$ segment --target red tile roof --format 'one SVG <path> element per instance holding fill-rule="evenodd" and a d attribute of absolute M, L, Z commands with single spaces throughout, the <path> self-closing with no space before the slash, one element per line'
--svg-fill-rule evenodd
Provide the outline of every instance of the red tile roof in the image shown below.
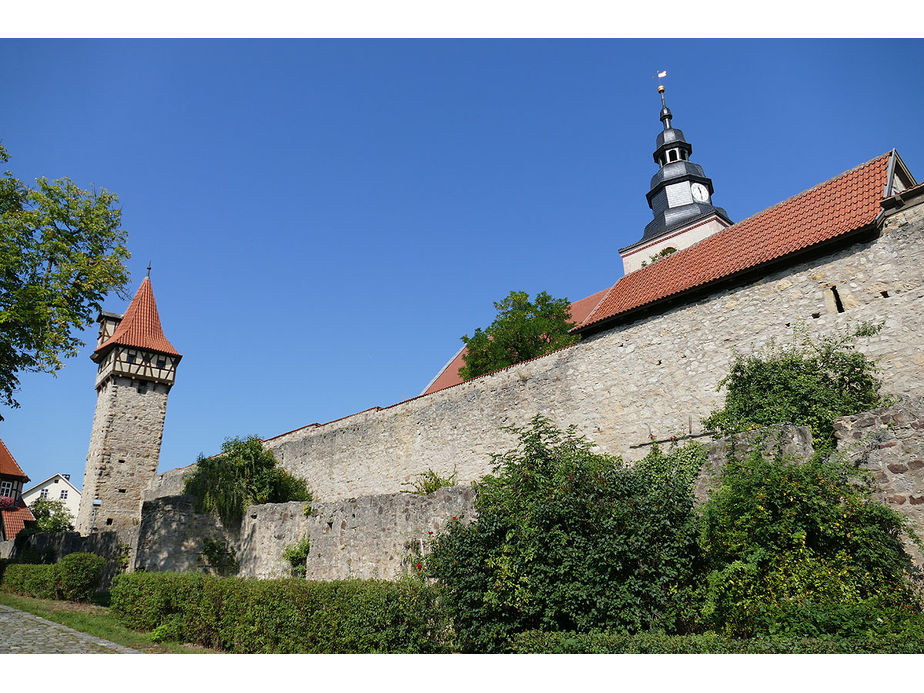
<path fill-rule="evenodd" d="M 429 394 L 463 382 L 457 373 L 464 364 L 464 355 L 468 352 L 464 346 L 431 383 L 422 394 Z M 579 325 L 603 297 L 609 289 L 604 289 L 592 295 L 574 302 L 570 305 L 571 321 Z"/>
<path fill-rule="evenodd" d="M 654 302 L 747 270 L 870 225 L 878 215 L 887 180 L 891 153 L 887 153 L 725 229 L 689 247 L 621 278 L 579 326 L 578 331 Z"/>
<path fill-rule="evenodd" d="M 35 519 L 30 510 L 20 498 L 16 508 L 9 510 L 0 510 L 0 532 L 6 540 L 13 539 L 25 526 L 26 522 L 34 521 Z"/>
<path fill-rule="evenodd" d="M 180 356 L 178 352 L 164 336 L 149 277 L 145 277 L 121 321 L 112 336 L 94 351 L 94 356 L 111 346 L 118 345 L 142 348 L 169 355 Z"/>
<path fill-rule="evenodd" d="M 28 482 L 29 478 L 20 467 L 1 439 L 0 440 L 0 476 L 5 476 L 21 478 Z"/>

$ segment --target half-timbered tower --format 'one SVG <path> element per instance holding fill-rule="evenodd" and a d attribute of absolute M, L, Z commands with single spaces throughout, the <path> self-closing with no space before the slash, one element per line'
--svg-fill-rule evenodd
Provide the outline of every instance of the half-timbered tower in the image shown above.
<path fill-rule="evenodd" d="M 96 380 L 97 402 L 76 528 L 81 534 L 132 527 L 139 519 L 143 492 L 157 472 L 168 394 L 174 382 L 181 355 L 164 336 L 149 277 L 145 277 L 124 316 L 102 311 L 97 321 L 100 325 L 96 349 L 91 358 L 99 365 Z"/>

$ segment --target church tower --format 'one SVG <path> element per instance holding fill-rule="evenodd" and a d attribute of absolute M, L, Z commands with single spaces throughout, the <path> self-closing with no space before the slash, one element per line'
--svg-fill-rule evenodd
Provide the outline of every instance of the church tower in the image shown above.
<path fill-rule="evenodd" d="M 148 275 L 143 281 L 124 316 L 102 311 L 97 321 L 100 325 L 96 348 L 91 358 L 99 365 L 96 380 L 97 401 L 76 528 L 82 535 L 131 527 L 139 522 L 143 492 L 156 474 L 163 431 L 168 394 L 174 382 L 177 365 L 182 357 L 164 335 Z"/>
<path fill-rule="evenodd" d="M 653 157 L 660 170 L 652 177 L 650 189 L 646 196 L 655 218 L 646 226 L 641 240 L 620 250 L 624 265 L 624 273 L 628 274 L 651 262 L 653 257 L 683 249 L 731 225 L 725 210 L 712 205 L 713 181 L 706 176 L 701 166 L 690 161 L 693 146 L 686 141 L 682 131 L 671 126 L 672 114 L 665 102 L 663 85 L 658 85 L 662 106 L 660 114 L 663 130 L 657 137 Z"/>

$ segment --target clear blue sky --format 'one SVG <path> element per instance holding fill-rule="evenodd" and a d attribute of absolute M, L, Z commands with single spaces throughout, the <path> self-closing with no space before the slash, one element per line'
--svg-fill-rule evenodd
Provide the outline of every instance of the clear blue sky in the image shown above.
<path fill-rule="evenodd" d="M 715 187 L 714 200 L 737 221 L 895 147 L 918 178 L 924 178 L 924 143 L 919 132 L 924 44 L 919 40 L 806 41 L 672 40 L 237 40 L 181 41 L 0 40 L 0 74 L 4 104 L 0 137 L 12 157 L 8 166 L 20 178 L 69 176 L 84 187 L 94 183 L 119 194 L 130 245 L 133 294 L 151 260 L 153 286 L 167 336 L 184 355 L 169 403 L 159 471 L 190 464 L 200 452 L 215 453 L 226 436 L 256 434 L 265 437 L 417 395 L 461 345 L 459 337 L 491 322 L 494 302 L 514 289 L 579 299 L 614 283 L 622 274 L 618 249 L 638 239 L 651 214 L 644 197 L 655 168 L 651 155 L 659 128 L 655 70 L 668 69 L 668 103 Z M 90 345 L 57 376 L 23 375 L 19 410 L 3 410 L 0 435 L 35 483 L 58 471 L 82 478 L 95 403 Z M 105 309 L 122 312 L 127 304 L 112 296 Z"/>

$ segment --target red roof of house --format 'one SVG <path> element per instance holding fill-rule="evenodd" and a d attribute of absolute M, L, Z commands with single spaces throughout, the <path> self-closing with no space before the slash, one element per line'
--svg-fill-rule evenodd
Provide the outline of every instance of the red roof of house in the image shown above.
<path fill-rule="evenodd" d="M 467 351 L 464 346 L 431 383 L 422 394 L 429 394 L 463 382 L 458 373 L 459 369 L 465 365 L 464 358 Z M 605 289 L 570 304 L 571 321 L 579 326 L 587 316 L 604 296 L 609 289 Z"/>
<path fill-rule="evenodd" d="M 579 330 L 651 303 L 741 272 L 870 225 L 878 215 L 889 173 L 889 160 L 892 153 L 887 153 L 725 229 L 687 248 L 621 278 L 579 326 Z"/>
<path fill-rule="evenodd" d="M 145 277 L 121 321 L 112 336 L 95 350 L 93 354 L 99 354 L 108 347 L 115 345 L 137 347 L 179 357 L 179 353 L 164 336 L 149 277 Z"/>
<path fill-rule="evenodd" d="M 7 476 L 21 478 L 27 483 L 29 478 L 20 467 L 1 439 L 0 440 L 0 476 Z"/>
<path fill-rule="evenodd" d="M 16 508 L 9 510 L 0 510 L 0 528 L 4 537 L 6 540 L 13 539 L 25 526 L 25 522 L 34 521 L 35 519 L 30 510 L 20 498 Z"/>

